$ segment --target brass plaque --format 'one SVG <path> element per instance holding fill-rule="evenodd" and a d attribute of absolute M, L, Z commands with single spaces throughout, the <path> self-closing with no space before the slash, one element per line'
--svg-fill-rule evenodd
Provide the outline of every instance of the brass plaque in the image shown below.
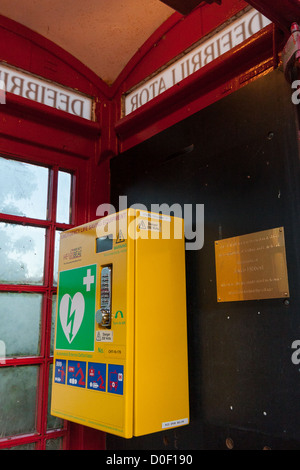
<path fill-rule="evenodd" d="M 218 302 L 252 300 L 278 298 L 284 298 L 289 297 L 289 291 L 284 234 L 284 227 L 268 230 L 236 237 L 215 241 L 216 278 L 217 280 L 217 296 Z"/>

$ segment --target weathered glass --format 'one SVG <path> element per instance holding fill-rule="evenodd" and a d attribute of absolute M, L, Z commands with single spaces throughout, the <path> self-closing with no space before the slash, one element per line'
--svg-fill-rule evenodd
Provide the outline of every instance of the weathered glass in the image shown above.
<path fill-rule="evenodd" d="M 43 219 L 47 219 L 48 185 L 49 170 L 44 167 L 7 159 L 0 157 L 0 212 L 25 217 Z"/>
<path fill-rule="evenodd" d="M 25 284 L 43 284 L 44 272 L 45 238 L 45 229 L 41 228 L 0 222 L 0 283 Z"/>
<path fill-rule="evenodd" d="M 20 366 L 18 367 L 0 367 L 0 438 L 2 437 L 35 431 L 37 386 L 39 366 Z"/>
<path fill-rule="evenodd" d="M 6 357 L 32 356 L 38 355 L 40 351 L 40 331 L 42 303 L 43 298 L 41 294 L 31 293 L 22 293 L 0 292 L 0 340 L 4 342 L 5 346 L 5 353 Z"/>
<path fill-rule="evenodd" d="M 58 187 L 57 202 L 57 206 L 56 221 L 60 223 L 70 223 L 70 218 L 71 196 L 71 174 L 63 171 L 58 171 Z"/>

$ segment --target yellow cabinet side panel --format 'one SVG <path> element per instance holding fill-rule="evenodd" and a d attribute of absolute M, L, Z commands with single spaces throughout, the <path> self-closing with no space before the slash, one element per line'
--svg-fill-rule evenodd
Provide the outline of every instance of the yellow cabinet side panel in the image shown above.
<path fill-rule="evenodd" d="M 152 233 L 145 231 L 136 241 L 136 263 L 135 308 L 135 390 L 134 435 L 137 436 L 187 424 L 189 420 L 189 405 L 186 308 L 184 235 L 179 239 L 174 239 L 174 217 L 160 221 L 160 228 L 154 220 L 152 225 L 145 220 L 144 227 L 151 229 L 158 227 L 158 239 L 150 238 Z M 170 238 L 162 239 L 164 228 L 170 229 Z M 176 219 L 182 226 L 183 231 L 183 221 Z"/>

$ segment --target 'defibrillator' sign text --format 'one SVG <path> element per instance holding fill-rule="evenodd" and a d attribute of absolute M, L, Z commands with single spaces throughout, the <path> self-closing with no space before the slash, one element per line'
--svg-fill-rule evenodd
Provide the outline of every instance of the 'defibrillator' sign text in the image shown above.
<path fill-rule="evenodd" d="M 220 56 L 229 51 L 271 23 L 269 19 L 265 17 L 258 11 L 251 9 L 209 38 L 205 40 L 182 57 L 132 91 L 125 95 L 125 107 L 124 112 L 126 116 L 130 114 L 165 91 L 197 71 Z"/>
<path fill-rule="evenodd" d="M 0 63 L 0 83 L 2 92 L 7 93 L 11 93 L 22 97 L 68 113 L 88 120 L 94 120 L 93 113 L 93 98 L 73 90 L 20 70 L 6 64 Z"/>

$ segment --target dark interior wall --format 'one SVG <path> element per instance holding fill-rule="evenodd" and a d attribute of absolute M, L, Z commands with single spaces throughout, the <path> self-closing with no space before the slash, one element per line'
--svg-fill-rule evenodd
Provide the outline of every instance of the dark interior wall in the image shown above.
<path fill-rule="evenodd" d="M 298 239 L 300 220 L 299 177 L 300 173 L 295 111 L 291 101 L 291 90 L 281 71 L 277 70 L 113 159 L 111 163 L 111 201 L 118 211 L 118 195 L 128 195 L 128 206 L 141 202 L 150 210 L 153 203 L 182 204 L 205 204 L 204 245 L 201 250 L 186 250 L 190 405 L 191 425 L 148 436 L 126 440 L 107 435 L 107 448 L 114 449 L 226 449 L 226 437 L 232 437 L 235 449 L 288 448 L 300 448 L 299 366 L 293 364 L 291 346 L 294 340 L 300 339 L 300 298 L 299 294 L 300 254 Z M 290 290 L 290 301 L 282 299 L 221 303 L 217 303 L 214 240 L 275 228 L 284 225 Z"/>

